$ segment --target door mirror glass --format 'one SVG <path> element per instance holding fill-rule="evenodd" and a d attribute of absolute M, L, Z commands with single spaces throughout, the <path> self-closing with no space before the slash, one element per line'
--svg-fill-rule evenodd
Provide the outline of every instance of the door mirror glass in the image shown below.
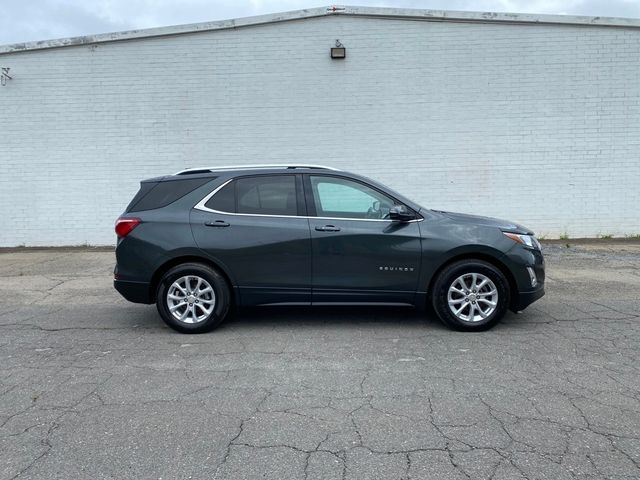
<path fill-rule="evenodd" d="M 415 219 L 415 215 L 410 211 L 409 211 L 405 205 L 395 205 L 390 208 L 389 213 L 389 218 L 393 221 L 403 222 L 407 222 Z"/>

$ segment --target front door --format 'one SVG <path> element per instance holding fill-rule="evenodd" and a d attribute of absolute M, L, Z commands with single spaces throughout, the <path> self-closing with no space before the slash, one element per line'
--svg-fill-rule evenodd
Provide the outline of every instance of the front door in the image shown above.
<path fill-rule="evenodd" d="M 373 187 L 359 181 L 335 175 L 319 175 L 305 175 L 305 188 L 310 218 L 310 229 L 312 241 L 313 303 L 361 302 L 366 303 L 413 303 L 418 283 L 421 255 L 421 240 L 417 220 L 403 223 L 391 221 L 388 217 L 390 207 L 398 203 L 395 199 Z"/>
<path fill-rule="evenodd" d="M 225 267 L 233 276 L 241 304 L 254 305 L 273 303 L 309 303 L 311 299 L 311 245 L 308 221 L 304 216 L 301 177 L 293 174 L 271 175 L 242 176 L 229 182 L 220 189 L 201 207 L 192 210 L 191 225 L 197 245 L 208 253 L 212 259 Z"/>

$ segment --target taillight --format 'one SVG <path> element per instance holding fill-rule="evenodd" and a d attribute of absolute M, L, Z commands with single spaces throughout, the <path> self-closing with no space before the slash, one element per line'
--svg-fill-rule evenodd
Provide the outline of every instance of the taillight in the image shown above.
<path fill-rule="evenodd" d="M 138 218 L 121 218 L 116 219 L 115 228 L 115 232 L 119 238 L 123 238 L 127 236 L 131 231 L 141 223 L 141 220 Z"/>

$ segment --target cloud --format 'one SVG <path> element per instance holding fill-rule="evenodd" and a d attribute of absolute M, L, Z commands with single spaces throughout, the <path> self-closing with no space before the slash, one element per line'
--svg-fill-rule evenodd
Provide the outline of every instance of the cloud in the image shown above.
<path fill-rule="evenodd" d="M 299 9 L 322 5 L 321 0 L 113 0 L 96 1 L 75 0 L 0 0 L 0 44 L 74 36 L 123 30 L 199 22 Z M 362 0 L 353 3 L 374 6 L 394 6 L 410 8 L 487 11 L 504 11 L 526 13 L 545 13 L 607 16 L 640 17 L 640 1 L 636 0 L 434 0 L 430 1 L 408 0 Z"/>

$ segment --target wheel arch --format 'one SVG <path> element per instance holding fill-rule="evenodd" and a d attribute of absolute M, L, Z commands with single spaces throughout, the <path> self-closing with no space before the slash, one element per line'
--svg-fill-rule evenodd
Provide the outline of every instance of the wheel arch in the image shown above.
<path fill-rule="evenodd" d="M 429 281 L 426 293 L 426 301 L 428 305 L 431 300 L 433 288 L 438 277 L 445 268 L 454 263 L 463 260 L 480 260 L 489 263 L 498 269 L 504 275 L 508 282 L 509 287 L 510 301 L 509 308 L 513 308 L 517 297 L 518 288 L 515 278 L 507 265 L 494 255 L 483 250 L 483 252 L 464 252 L 455 254 L 447 259 L 438 266 L 432 275 Z"/>
<path fill-rule="evenodd" d="M 234 285 L 229 274 L 216 262 L 206 257 L 190 254 L 192 255 L 183 255 L 172 258 L 159 266 L 153 274 L 149 286 L 150 290 L 149 292 L 150 298 L 154 303 L 156 300 L 156 294 L 159 282 L 163 275 L 172 268 L 185 263 L 198 263 L 203 264 L 215 270 L 223 276 L 228 284 L 231 297 L 232 304 L 235 304 L 235 292 Z"/>

